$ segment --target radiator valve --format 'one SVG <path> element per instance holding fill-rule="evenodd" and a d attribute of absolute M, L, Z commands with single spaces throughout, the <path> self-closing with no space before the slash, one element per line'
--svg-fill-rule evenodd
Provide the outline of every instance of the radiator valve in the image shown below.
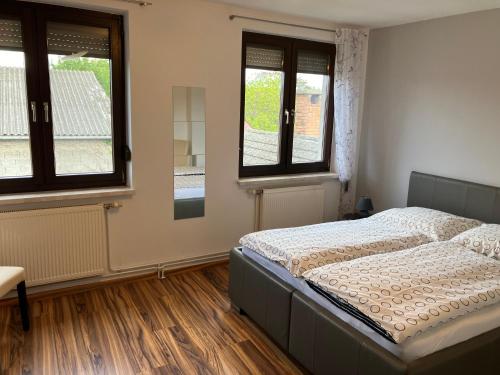
<path fill-rule="evenodd" d="M 107 203 L 106 203 L 103 205 L 105 209 L 109 210 L 110 209 L 114 209 L 119 208 L 123 206 L 121 202 L 113 201 L 115 202 Z"/>

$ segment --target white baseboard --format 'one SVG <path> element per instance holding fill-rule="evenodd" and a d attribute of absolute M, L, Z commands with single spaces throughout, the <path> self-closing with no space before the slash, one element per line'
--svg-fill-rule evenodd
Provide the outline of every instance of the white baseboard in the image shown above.
<path fill-rule="evenodd" d="M 164 263 L 163 262 L 159 268 L 159 271 L 169 271 L 181 268 L 185 268 L 202 264 L 214 262 L 225 260 L 229 258 L 229 251 L 225 251 L 221 252 L 204 256 L 195 257 L 181 260 Z"/>
<path fill-rule="evenodd" d="M 165 272 L 199 265 L 221 261 L 225 260 L 229 258 L 229 251 L 225 251 L 204 256 L 201 256 L 161 263 L 158 265 L 148 265 L 125 271 L 115 271 L 99 276 L 73 280 L 62 282 L 38 286 L 27 288 L 27 295 L 67 288 L 77 286 L 93 284 L 105 281 L 124 279 L 132 277 L 144 275 L 161 271 Z M 16 291 L 12 291 L 0 299 L 12 298 L 17 296 Z"/>

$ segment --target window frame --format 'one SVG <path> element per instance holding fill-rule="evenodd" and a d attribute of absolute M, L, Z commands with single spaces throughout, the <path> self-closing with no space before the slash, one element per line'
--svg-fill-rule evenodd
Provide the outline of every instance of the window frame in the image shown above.
<path fill-rule="evenodd" d="M 240 114 L 239 163 L 239 177 L 253 177 L 307 173 L 330 172 L 333 135 L 334 112 L 333 94 L 336 46 L 333 44 L 251 32 L 242 32 L 241 87 Z M 258 45 L 283 48 L 283 68 L 284 76 L 283 101 L 281 110 L 279 163 L 274 165 L 243 166 L 244 145 L 245 100 L 246 82 L 246 55 L 247 45 Z M 295 121 L 293 114 L 295 110 L 297 66 L 298 50 L 305 50 L 326 52 L 330 58 L 330 63 L 328 69 L 329 82 L 323 153 L 323 161 L 308 163 L 292 163 L 294 127 Z M 289 124 L 285 124 L 284 111 L 288 109 L 292 119 Z"/>
<path fill-rule="evenodd" d="M 20 20 L 22 28 L 26 68 L 27 104 L 34 100 L 37 104 L 36 111 L 38 122 L 33 122 L 28 107 L 31 151 L 33 177 L 7 178 L 0 178 L 0 194 L 100 187 L 123 186 L 127 184 L 127 163 L 125 159 L 126 135 L 124 45 L 123 16 L 59 6 L 8 0 L 0 5 L 0 16 Z M 114 173 L 101 174 L 55 175 L 55 163 L 51 100 L 48 55 L 46 38 L 47 22 L 57 22 L 107 28 L 109 32 L 110 42 L 111 80 L 112 132 Z M 49 123 L 42 123 L 43 114 L 42 105 L 45 102 L 49 103 Z"/>

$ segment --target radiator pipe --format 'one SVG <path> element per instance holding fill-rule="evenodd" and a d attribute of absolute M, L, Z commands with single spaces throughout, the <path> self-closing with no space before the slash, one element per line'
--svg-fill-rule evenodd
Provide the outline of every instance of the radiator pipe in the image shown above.
<path fill-rule="evenodd" d="M 107 269 L 109 273 L 121 273 L 120 270 L 114 269 L 111 265 L 111 253 L 110 249 L 109 228 L 109 222 L 108 215 L 105 215 L 106 230 L 107 260 Z M 114 209 L 120 208 L 124 205 L 122 203 L 117 201 L 112 202 L 103 204 L 103 208 L 107 211 Z M 138 272 L 133 268 L 141 268 L 139 267 L 133 267 L 123 273 L 132 272 Z M 152 268 L 151 266 L 147 269 Z"/>
<path fill-rule="evenodd" d="M 187 261 L 194 261 L 198 260 L 194 258 L 190 258 L 186 260 L 181 260 L 173 263 L 171 262 L 156 263 L 134 266 L 123 268 L 117 269 L 112 267 L 111 262 L 110 242 L 109 235 L 109 226 L 108 215 L 105 215 L 106 229 L 107 255 L 107 265 L 108 275 L 105 275 L 104 278 L 108 277 L 113 277 L 113 275 L 131 275 L 145 273 L 150 271 L 158 273 L 158 278 L 162 278 L 164 268 L 169 266 L 171 267 L 177 265 L 182 266 L 183 263 Z M 104 209 L 108 211 L 111 209 L 121 208 L 124 205 L 118 201 L 103 204 Z"/>
<path fill-rule="evenodd" d="M 261 229 L 261 214 L 262 216 L 261 207 L 262 197 L 263 193 L 263 189 L 252 189 L 247 191 L 251 194 L 256 196 L 255 197 L 255 206 L 254 227 L 254 231 L 260 231 Z"/>

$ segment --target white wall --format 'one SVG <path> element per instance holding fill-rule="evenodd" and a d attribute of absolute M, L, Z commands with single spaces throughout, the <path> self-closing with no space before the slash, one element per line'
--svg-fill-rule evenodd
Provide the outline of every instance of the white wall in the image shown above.
<path fill-rule="evenodd" d="M 499 142 L 500 138 L 500 10 L 487 11 L 371 31 L 370 36 L 364 118 L 360 162 L 358 193 L 371 195 L 377 210 L 405 205 L 410 171 L 414 170 L 493 185 L 500 186 Z"/>
<path fill-rule="evenodd" d="M 153 0 L 154 6 L 144 8 L 124 2 L 105 0 L 97 1 L 60 0 L 52 3 L 79 6 L 100 10 L 109 10 L 126 15 L 128 73 L 130 88 L 130 110 L 131 146 L 133 154 L 133 185 L 137 192 L 135 196 L 125 200 L 122 208 L 109 214 L 110 247 L 112 267 L 118 268 L 178 260 L 228 251 L 242 235 L 253 230 L 254 199 L 237 186 L 240 93 L 241 35 L 243 28 L 251 30 L 326 41 L 331 41 L 333 37 L 331 33 L 244 21 L 229 21 L 228 16 L 234 12 L 298 23 L 312 24 L 308 19 L 289 18 L 266 13 L 244 10 L 205 1 L 185 0 Z M 206 149 L 207 155 L 206 216 L 202 218 L 177 221 L 173 221 L 173 168 L 172 86 L 204 87 L 206 91 Z M 338 196 L 338 183 L 332 182 L 325 184 L 327 192 L 326 208 L 327 217 L 333 219 L 336 215 Z M 331 26 L 315 22 L 314 26 Z"/>

